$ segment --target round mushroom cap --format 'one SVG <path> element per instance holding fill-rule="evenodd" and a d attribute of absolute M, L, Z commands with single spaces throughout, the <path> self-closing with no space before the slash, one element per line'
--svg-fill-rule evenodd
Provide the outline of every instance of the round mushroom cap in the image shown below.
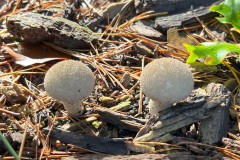
<path fill-rule="evenodd" d="M 150 98 L 156 101 L 160 101 L 162 103 L 174 103 L 184 99 L 188 97 L 191 93 L 194 85 L 193 76 L 190 69 L 188 65 L 178 60 L 171 58 L 161 58 L 159 59 L 153 60 L 153 61 L 146 65 L 146 66 L 143 70 L 140 77 L 140 85 L 144 93 Z"/>
<path fill-rule="evenodd" d="M 81 99 L 88 96 L 92 91 L 94 87 L 95 81 L 94 75 L 93 74 L 90 68 L 83 63 L 79 61 L 73 60 L 66 60 L 58 63 L 52 66 L 47 72 L 44 79 L 44 85 L 46 90 L 49 95 L 58 100 L 63 101 L 75 101 Z"/>

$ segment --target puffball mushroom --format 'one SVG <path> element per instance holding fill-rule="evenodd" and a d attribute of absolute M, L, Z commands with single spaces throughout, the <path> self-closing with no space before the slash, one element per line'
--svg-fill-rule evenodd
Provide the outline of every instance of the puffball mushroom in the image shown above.
<path fill-rule="evenodd" d="M 146 65 L 141 74 L 140 79 L 140 85 L 144 94 L 150 98 L 149 104 L 148 105 L 149 111 L 152 115 L 156 114 L 160 111 L 166 110 L 167 108 L 171 107 L 173 103 L 177 102 L 186 98 L 191 94 L 194 85 L 193 76 L 190 69 L 188 65 L 178 60 L 171 58 L 159 58 L 161 59 L 156 59 Z"/>
<path fill-rule="evenodd" d="M 83 63 L 79 61 L 73 60 L 66 60 L 58 63 L 52 66 L 47 72 L 44 79 L 44 85 L 47 92 L 50 96 L 58 100 L 62 101 L 64 107 L 69 113 L 74 114 L 78 113 L 79 111 L 83 111 L 83 108 L 81 104 L 82 99 L 88 96 L 89 96 L 93 89 L 94 88 L 95 80 L 94 76 L 90 68 Z"/>

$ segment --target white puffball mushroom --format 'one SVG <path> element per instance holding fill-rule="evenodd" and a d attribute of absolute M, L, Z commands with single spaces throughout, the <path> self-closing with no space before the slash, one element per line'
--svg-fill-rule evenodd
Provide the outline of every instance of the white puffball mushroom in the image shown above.
<path fill-rule="evenodd" d="M 95 80 L 94 76 L 90 68 L 83 63 L 79 61 L 73 60 L 67 60 L 57 63 L 50 68 L 47 72 L 44 79 L 44 86 L 48 94 L 52 97 L 63 102 L 64 106 L 64 107 L 69 113 L 74 114 L 78 113 L 79 111 L 83 111 L 83 108 L 81 104 L 83 98 L 89 96 L 93 89 L 94 88 Z"/>
<path fill-rule="evenodd" d="M 172 106 L 174 103 L 184 99 L 188 97 L 192 92 L 194 84 L 193 76 L 190 69 L 188 65 L 178 60 L 171 58 L 159 58 L 161 59 L 156 59 L 146 65 L 141 74 L 140 79 L 140 85 L 144 94 L 150 98 L 148 106 L 150 114 L 154 115 L 161 111 L 165 110 Z"/>

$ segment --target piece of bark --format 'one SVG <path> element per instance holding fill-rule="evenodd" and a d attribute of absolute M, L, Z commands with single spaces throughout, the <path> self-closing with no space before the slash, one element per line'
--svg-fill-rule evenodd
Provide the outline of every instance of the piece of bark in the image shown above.
<path fill-rule="evenodd" d="M 121 155 L 128 154 L 128 150 L 126 145 L 125 143 L 126 139 L 120 138 L 112 138 L 96 137 L 67 131 L 58 129 L 52 129 L 50 133 L 50 137 L 59 140 L 64 143 L 69 144 L 71 144 L 88 149 L 90 150 L 108 154 L 112 154 L 114 155 L 119 154 Z M 45 132 L 49 132 L 50 131 L 46 128 L 45 127 Z"/>
<path fill-rule="evenodd" d="M 149 132 L 151 128 L 157 120 L 157 117 L 154 117 L 154 116 L 150 118 L 146 123 L 138 132 L 135 137 L 136 138 L 141 136 Z"/>
<path fill-rule="evenodd" d="M 64 160 L 161 160 L 159 159 L 168 160 L 180 160 L 178 159 L 185 160 L 191 160 L 202 159 L 206 158 L 207 159 L 212 159 L 209 157 L 205 156 L 201 156 L 191 155 L 185 152 L 181 153 L 163 154 L 147 154 L 129 155 L 116 155 L 118 156 L 106 155 L 94 154 L 78 155 L 69 157 L 65 157 L 61 159 Z M 182 158 L 179 158 L 180 157 Z"/>
<path fill-rule="evenodd" d="M 212 112 L 223 103 L 229 100 L 230 98 L 230 93 L 228 92 L 218 92 L 222 94 L 209 96 L 199 95 L 197 96 L 193 94 L 183 102 L 178 103 L 176 106 L 170 108 L 159 115 L 159 120 L 152 128 L 150 132 L 142 136 L 135 139 L 137 141 L 153 141 L 153 140 L 173 131 L 177 130 L 183 127 L 185 127 L 189 125 L 203 120 L 211 116 L 212 116 Z M 207 91 L 213 87 L 212 85 L 208 85 L 207 89 L 205 90 Z M 215 84 L 213 85 L 217 85 L 219 84 Z"/>
<path fill-rule="evenodd" d="M 163 40 L 163 34 L 149 26 L 146 25 L 142 23 L 137 23 L 135 24 L 134 24 L 130 26 L 129 27 L 128 29 L 132 32 L 133 32 L 140 35 L 150 38 L 158 40 Z"/>
<path fill-rule="evenodd" d="M 209 8 L 201 8 L 201 7 L 192 11 L 181 13 L 175 14 L 171 14 L 167 16 L 158 17 L 155 21 L 155 27 L 157 30 L 164 31 L 168 30 L 170 28 L 177 27 L 181 27 L 192 24 L 198 22 L 196 18 L 197 16 L 202 21 L 205 19 L 209 19 L 212 17 L 216 16 L 216 13 L 209 12 Z"/>
<path fill-rule="evenodd" d="M 135 0 L 134 4 L 136 9 L 137 14 L 138 13 L 147 12 L 145 11 L 163 12 L 173 13 L 184 12 L 188 11 L 191 9 L 195 9 L 201 6 L 202 7 L 208 7 L 214 3 L 217 2 L 222 1 L 220 0 L 180 0 Z"/>
<path fill-rule="evenodd" d="M 231 99 L 230 96 L 227 98 L 214 109 L 211 112 L 211 116 L 201 121 L 200 125 L 199 130 L 200 139 L 202 143 L 213 144 L 220 142 L 222 138 L 227 136 L 228 129 L 229 115 L 229 111 Z M 230 95 L 231 93 L 221 84 L 216 84 L 210 83 L 212 84 L 209 84 L 207 89 L 206 91 L 208 96 L 209 94 L 210 98 L 210 99 L 214 99 L 214 97 L 221 97 L 222 95 Z"/>
<path fill-rule="evenodd" d="M 220 0 L 218 1 L 210 0 L 208 4 L 207 2 L 206 5 L 200 5 L 203 3 L 195 4 L 192 10 L 190 4 L 188 10 L 186 9 L 181 10 L 177 11 L 174 10 L 174 11 L 172 14 L 171 11 L 168 15 L 159 17 L 155 20 L 155 27 L 156 29 L 161 31 L 165 31 L 170 28 L 176 27 L 180 27 L 192 24 L 198 22 L 196 18 L 196 17 L 200 17 L 198 18 L 203 21 L 207 19 L 209 19 L 217 15 L 218 14 L 214 12 L 210 12 L 210 6 L 215 3 L 213 2 L 220 3 Z M 207 0 L 200 0 L 200 2 L 209 1 Z M 185 0 L 186 2 L 189 0 Z M 197 2 L 199 1 L 194 1 Z M 185 3 L 184 1 L 183 4 Z"/>
<path fill-rule="evenodd" d="M 98 108 L 95 108 L 95 112 L 99 114 L 100 116 L 100 120 L 101 120 L 108 123 L 115 125 L 122 129 L 125 129 L 130 131 L 137 132 L 141 129 L 146 122 L 146 120 L 138 119 L 127 115 L 121 114 L 117 112 L 111 110 L 107 108 L 100 107 L 96 107 Z"/>
<path fill-rule="evenodd" d="M 25 12 L 27 13 L 22 13 L 8 17 L 6 25 L 9 32 L 13 35 L 21 40 L 21 41 L 34 43 L 43 41 L 47 41 L 53 43 L 62 47 L 71 49 L 76 48 L 88 48 L 91 46 L 90 43 L 95 43 L 97 39 L 97 35 L 89 29 L 80 25 L 75 22 L 70 21 L 63 18 L 57 17 L 45 16 L 40 14 L 29 12 Z"/>

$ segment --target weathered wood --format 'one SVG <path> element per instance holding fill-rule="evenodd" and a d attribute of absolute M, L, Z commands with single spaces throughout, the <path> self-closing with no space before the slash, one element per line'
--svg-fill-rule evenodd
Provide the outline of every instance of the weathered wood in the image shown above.
<path fill-rule="evenodd" d="M 146 120 L 138 119 L 127 115 L 121 114 L 117 112 L 111 110 L 107 108 L 97 107 L 96 109 L 95 107 L 95 112 L 99 114 L 100 116 L 100 120 L 101 120 L 108 123 L 118 126 L 120 128 L 136 132 L 137 132 L 144 126 L 142 125 L 146 123 Z"/>
<path fill-rule="evenodd" d="M 216 13 L 210 11 L 209 9 L 212 4 L 217 3 L 219 3 L 223 0 L 217 0 L 219 1 L 213 0 L 178 0 L 169 2 L 171 0 L 163 1 L 167 4 L 162 5 L 158 2 L 162 0 L 155 0 L 154 3 L 154 10 L 157 12 L 161 12 L 165 11 L 170 13 L 169 14 L 165 16 L 158 17 L 155 21 L 155 26 L 158 30 L 162 30 L 164 31 L 170 28 L 174 27 L 178 27 L 188 25 L 194 23 L 198 22 L 197 21 L 196 17 L 198 17 L 202 20 L 208 19 L 217 15 Z M 171 6 L 170 2 L 171 3 L 173 4 Z"/>
<path fill-rule="evenodd" d="M 228 129 L 229 115 L 230 102 L 231 102 L 230 96 L 227 98 L 214 109 L 210 112 L 211 116 L 201 121 L 199 130 L 201 142 L 209 144 L 219 143 L 222 139 L 222 138 L 227 136 Z M 230 93 L 222 84 L 215 84 L 211 83 L 206 90 L 208 96 L 209 94 L 210 98 L 210 99 L 214 99 L 214 97 L 220 97 L 224 94 L 225 95 L 230 95 Z"/>
<path fill-rule="evenodd" d="M 187 126 L 193 123 L 195 123 L 203 120 L 209 117 L 213 116 L 212 112 L 223 103 L 230 100 L 230 93 L 222 90 L 218 92 L 222 94 L 207 96 L 211 94 L 208 94 L 205 96 L 201 94 L 197 96 L 193 94 L 184 102 L 179 103 L 175 106 L 171 108 L 170 108 L 159 115 L 159 121 L 152 127 L 150 132 L 142 136 L 135 139 L 137 141 L 156 141 L 163 135 Z M 209 84 L 206 90 L 206 91 L 210 91 L 213 86 Z M 220 127 L 224 127 L 226 126 L 222 126 Z M 204 134 L 204 136 L 208 136 L 206 135 Z"/>
<path fill-rule="evenodd" d="M 185 160 L 191 160 L 202 159 L 206 158 L 207 159 L 212 159 L 209 157 L 205 156 L 201 156 L 191 155 L 185 152 L 181 153 L 163 154 L 147 154 L 129 155 L 119 155 L 117 156 L 107 155 L 93 154 L 79 155 L 68 157 L 62 158 L 62 160 L 158 160 L 162 159 L 173 160 L 180 160 L 178 159 Z"/>
<path fill-rule="evenodd" d="M 96 137 L 87 135 L 83 135 L 83 134 L 66 131 L 58 129 L 53 129 L 51 132 L 50 137 L 59 140 L 64 143 L 68 144 L 72 144 L 78 146 L 91 150 L 103 153 L 111 154 L 115 155 L 116 154 L 125 155 L 123 154 L 128 154 L 128 150 L 126 145 L 125 144 L 126 139 L 120 138 L 110 139 L 112 138 Z M 48 128 L 44 130 L 47 132 L 49 132 Z"/>
<path fill-rule="evenodd" d="M 184 12 L 190 10 L 191 8 L 195 9 L 201 6 L 204 7 L 208 7 L 214 3 L 217 2 L 222 1 L 220 0 L 180 0 L 135 0 L 134 4 L 136 9 L 136 12 L 139 13 L 145 12 L 151 10 L 157 12 L 166 12 L 171 13 Z"/>
<path fill-rule="evenodd" d="M 166 16 L 158 17 L 155 21 L 155 28 L 158 30 L 165 31 L 170 28 L 177 27 L 184 27 L 184 26 L 192 24 L 198 22 L 196 18 L 196 17 L 200 17 L 198 18 L 203 21 L 203 20 L 208 19 L 212 17 L 216 16 L 216 13 L 211 12 L 210 13 L 209 8 L 205 7 L 199 7 L 199 8 L 192 11 L 175 14 L 171 14 Z"/>
<path fill-rule="evenodd" d="M 89 29 L 80 25 L 75 22 L 70 21 L 63 18 L 46 16 L 40 14 L 28 12 L 26 13 L 22 13 L 15 15 L 7 17 L 7 23 L 6 23 L 8 31 L 13 35 L 23 41 L 28 42 L 34 43 L 44 41 L 48 41 L 62 47 L 69 48 L 89 48 L 91 42 L 94 43 L 97 39 L 96 34 Z"/>
<path fill-rule="evenodd" d="M 141 136 L 149 132 L 151 128 L 154 124 L 155 122 L 156 124 L 157 118 L 158 117 L 154 117 L 154 116 L 150 118 L 146 123 L 138 132 L 135 137 L 136 138 Z"/>

